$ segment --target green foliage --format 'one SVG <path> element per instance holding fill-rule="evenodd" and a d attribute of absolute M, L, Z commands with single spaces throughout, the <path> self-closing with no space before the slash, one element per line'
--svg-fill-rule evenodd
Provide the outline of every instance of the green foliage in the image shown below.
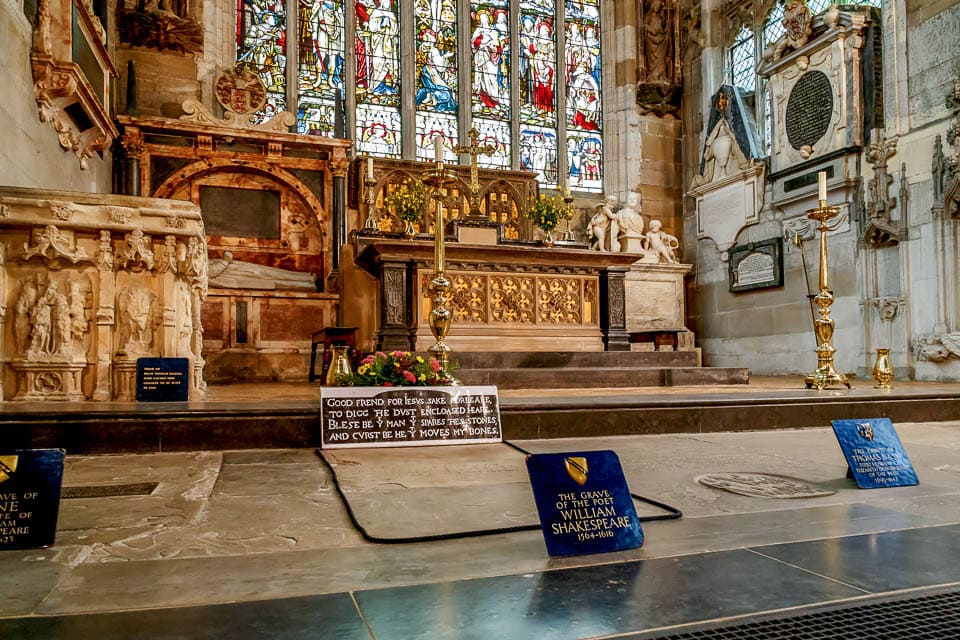
<path fill-rule="evenodd" d="M 424 211 L 427 199 L 427 192 L 419 181 L 408 178 L 392 193 L 385 198 L 385 205 L 394 212 L 397 217 L 406 222 L 414 222 L 420 219 Z"/>
<path fill-rule="evenodd" d="M 534 225 L 546 232 L 556 229 L 562 220 L 567 220 L 573 218 L 573 210 L 560 195 L 547 196 L 542 193 L 526 212 L 526 217 L 532 221 Z"/>

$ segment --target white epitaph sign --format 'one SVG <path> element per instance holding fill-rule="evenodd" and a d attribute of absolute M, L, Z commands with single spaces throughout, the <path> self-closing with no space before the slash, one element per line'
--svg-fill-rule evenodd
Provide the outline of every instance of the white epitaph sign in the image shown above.
<path fill-rule="evenodd" d="M 495 386 L 412 386 L 408 387 L 325 387 L 321 389 L 321 449 L 360 448 L 495 443 L 502 442 L 502 437 L 497 390 Z"/>

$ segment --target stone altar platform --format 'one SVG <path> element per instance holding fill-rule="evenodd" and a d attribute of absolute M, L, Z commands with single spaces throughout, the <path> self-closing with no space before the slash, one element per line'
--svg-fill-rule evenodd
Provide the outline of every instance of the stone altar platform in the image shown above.
<path fill-rule="evenodd" d="M 729 432 L 828 426 L 831 419 L 889 417 L 894 423 L 960 420 L 960 384 L 896 383 L 892 391 L 874 390 L 869 381 L 855 381 L 853 390 L 820 391 L 803 389 L 802 377 L 754 378 L 749 384 L 658 388 L 622 387 L 579 389 L 530 388 L 499 393 L 504 439 L 539 439 L 644 434 Z M 177 403 L 0 403 L 0 429 L 10 447 L 64 447 L 68 453 L 134 453 L 269 448 L 319 447 L 319 383 L 250 383 L 210 386 L 204 401 Z"/>

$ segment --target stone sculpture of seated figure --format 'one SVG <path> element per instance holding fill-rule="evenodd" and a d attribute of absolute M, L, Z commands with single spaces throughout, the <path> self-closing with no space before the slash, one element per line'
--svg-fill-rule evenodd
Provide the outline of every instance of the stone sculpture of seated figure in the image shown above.
<path fill-rule="evenodd" d="M 643 243 L 643 248 L 648 251 L 656 255 L 659 261 L 670 264 L 674 264 L 678 262 L 675 252 L 679 245 L 678 239 L 674 236 L 666 232 L 662 231 L 662 223 L 656 219 L 651 221 L 649 230 L 645 236 Z"/>
<path fill-rule="evenodd" d="M 642 200 L 639 192 L 629 192 L 625 206 L 617 213 L 620 231 L 620 250 L 629 253 L 642 253 L 642 240 L 644 236 L 644 221 L 640 213 Z"/>

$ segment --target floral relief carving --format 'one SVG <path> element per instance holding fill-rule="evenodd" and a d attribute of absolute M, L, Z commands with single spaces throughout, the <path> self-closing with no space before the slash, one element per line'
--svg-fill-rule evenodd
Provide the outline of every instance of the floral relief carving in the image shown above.
<path fill-rule="evenodd" d="M 390 269 L 384 271 L 384 277 L 383 290 L 385 306 L 385 319 L 387 324 L 392 325 L 400 325 L 404 324 L 405 274 L 402 269 Z"/>
<path fill-rule="evenodd" d="M 152 247 L 152 240 L 150 236 L 143 233 L 142 229 L 137 228 L 125 235 L 125 243 L 119 252 L 118 256 L 119 266 L 124 269 L 131 268 L 139 270 L 144 269 L 152 270 L 154 267 L 154 255 Z"/>
<path fill-rule="evenodd" d="M 579 280 L 552 278 L 550 279 L 538 279 L 537 301 L 538 305 L 538 320 L 543 323 L 560 324 L 579 324 L 581 320 L 582 294 Z"/>
<path fill-rule="evenodd" d="M 487 278 L 484 276 L 459 274 L 452 277 L 452 300 L 455 322 L 483 323 L 487 322 Z"/>
<path fill-rule="evenodd" d="M 55 270 L 60 268 L 60 259 L 64 258 L 75 264 L 81 261 L 90 261 L 84 249 L 75 245 L 75 237 L 71 231 L 62 231 L 54 225 L 48 225 L 41 230 L 36 228 L 33 233 L 33 240 L 35 244 L 31 247 L 28 243 L 24 243 L 22 257 L 25 261 L 37 256 L 42 257 L 46 262 L 48 267 Z"/>
<path fill-rule="evenodd" d="M 534 290 L 535 282 L 534 278 L 505 276 L 506 277 L 493 277 L 490 282 L 491 296 L 491 322 L 530 324 L 535 323 L 534 298 Z"/>

